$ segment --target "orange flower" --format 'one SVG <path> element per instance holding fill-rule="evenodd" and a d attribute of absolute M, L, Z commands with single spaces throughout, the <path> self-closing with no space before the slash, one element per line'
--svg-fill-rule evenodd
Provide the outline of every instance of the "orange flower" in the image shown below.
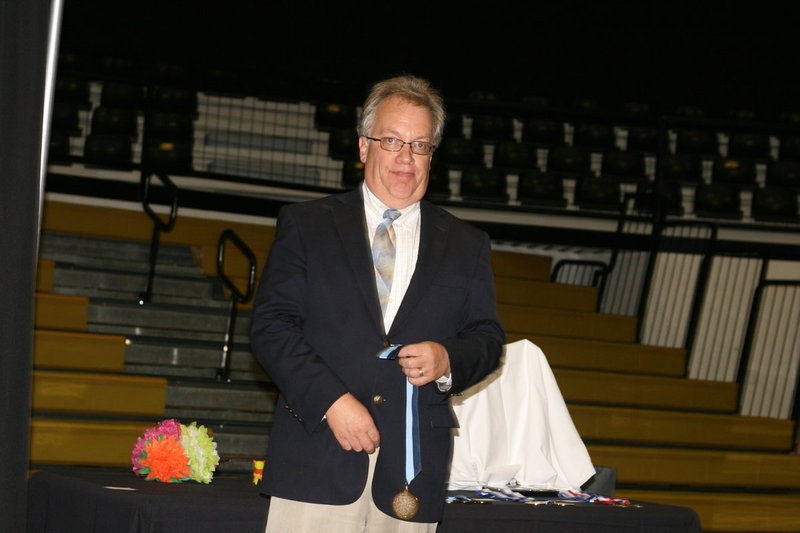
<path fill-rule="evenodd" d="M 189 462 L 185 449 L 181 446 L 179 438 L 159 436 L 161 437 L 148 441 L 144 450 L 143 457 L 139 462 L 144 468 L 142 474 L 148 468 L 146 479 L 168 482 L 175 481 L 181 481 L 188 478 L 191 473 Z"/>

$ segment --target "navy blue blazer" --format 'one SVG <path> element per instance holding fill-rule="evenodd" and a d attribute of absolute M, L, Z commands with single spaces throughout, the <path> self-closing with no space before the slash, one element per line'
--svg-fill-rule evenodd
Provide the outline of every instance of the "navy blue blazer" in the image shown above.
<path fill-rule="evenodd" d="M 405 377 L 396 361 L 380 360 L 375 356 L 387 343 L 400 344 L 435 341 L 444 345 L 450 356 L 453 386 L 449 393 L 441 393 L 434 382 L 420 388 L 419 399 L 422 470 L 408 488 L 420 499 L 420 509 L 413 521 L 437 522 L 441 517 L 451 445 L 451 428 L 456 425 L 448 398 L 482 379 L 497 367 L 506 336 L 497 314 L 488 236 L 425 200 L 421 202 L 420 250 L 414 274 L 388 335 L 384 330 L 365 225 L 362 195 L 359 188 L 342 194 L 286 206 L 279 213 L 276 233 L 254 302 L 251 335 L 253 353 L 280 390 L 269 441 L 261 490 L 268 495 L 314 503 L 343 504 L 355 502 L 366 485 L 368 454 L 342 450 L 323 417 L 334 400 L 349 392 L 365 405 L 373 417 L 382 439 L 371 492 L 380 510 L 392 516 L 391 500 L 404 486 L 404 435 Z"/>

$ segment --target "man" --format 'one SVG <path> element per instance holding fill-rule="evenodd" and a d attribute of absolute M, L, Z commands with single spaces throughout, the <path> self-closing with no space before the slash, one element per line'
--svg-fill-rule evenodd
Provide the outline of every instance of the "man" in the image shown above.
<path fill-rule="evenodd" d="M 441 98 L 424 80 L 406 75 L 376 84 L 366 100 L 359 123 L 359 155 L 365 167 L 363 184 L 351 192 L 284 207 L 278 217 L 276 234 L 253 307 L 252 351 L 280 390 L 262 481 L 262 491 L 272 496 L 267 531 L 330 531 L 431 532 L 441 516 L 454 420 L 448 398 L 482 379 L 497 367 L 505 335 L 497 315 L 488 236 L 422 199 L 426 190 L 433 149 L 440 142 L 445 118 Z M 407 514 L 392 507 L 398 494 L 410 493 L 416 507 Z M 378 353 L 396 345 L 395 360 L 380 359 Z M 388 255 L 371 247 L 388 243 Z M 394 265 L 387 279 L 384 258 Z M 406 468 L 411 463 L 421 468 L 409 475 Z M 390 211 L 395 222 L 383 218 Z"/>

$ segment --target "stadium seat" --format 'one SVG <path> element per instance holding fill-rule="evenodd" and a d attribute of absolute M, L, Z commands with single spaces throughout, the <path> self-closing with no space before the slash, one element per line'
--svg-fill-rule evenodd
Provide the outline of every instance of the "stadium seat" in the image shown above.
<path fill-rule="evenodd" d="M 695 188 L 694 210 L 695 214 L 699 217 L 733 219 L 741 219 L 742 215 L 741 206 L 740 190 L 738 186 L 730 183 L 701 183 Z"/>
<path fill-rule="evenodd" d="M 541 172 L 538 168 L 531 168 L 519 175 L 518 183 L 517 198 L 522 205 L 534 205 L 549 206 L 561 208 L 565 207 L 567 203 L 564 193 L 563 182 L 561 177 L 555 174 Z"/>

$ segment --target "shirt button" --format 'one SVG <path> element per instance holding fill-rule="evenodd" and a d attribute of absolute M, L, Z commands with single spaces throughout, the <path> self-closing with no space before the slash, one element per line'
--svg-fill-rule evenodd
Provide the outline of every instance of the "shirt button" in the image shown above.
<path fill-rule="evenodd" d="M 383 398 L 381 395 L 377 394 L 373 396 L 373 403 L 377 404 L 381 404 L 383 402 Z"/>

